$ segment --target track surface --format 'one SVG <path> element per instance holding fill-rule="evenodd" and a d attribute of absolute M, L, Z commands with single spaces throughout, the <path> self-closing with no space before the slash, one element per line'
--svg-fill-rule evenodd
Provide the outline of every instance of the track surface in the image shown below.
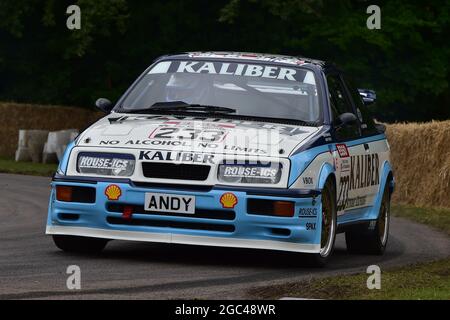
<path fill-rule="evenodd" d="M 450 241 L 448 237 L 428 227 L 397 218 L 392 218 L 389 246 L 384 256 L 349 255 L 346 251 L 342 235 L 338 235 L 335 253 L 326 269 L 303 268 L 296 254 L 249 250 L 111 241 L 101 256 L 94 256 L 67 254 L 55 248 L 51 238 L 44 235 L 50 179 L 46 178 L 0 174 L 0 299 L 89 299 L 93 298 L 132 299 L 201 298 L 222 299 L 249 298 L 247 289 L 258 286 L 304 280 L 312 277 L 359 272 L 364 274 L 368 265 L 376 264 L 383 268 L 447 257 L 450 253 Z M 66 270 L 69 265 L 78 265 L 81 269 L 82 289 L 76 292 L 66 289 Z"/>

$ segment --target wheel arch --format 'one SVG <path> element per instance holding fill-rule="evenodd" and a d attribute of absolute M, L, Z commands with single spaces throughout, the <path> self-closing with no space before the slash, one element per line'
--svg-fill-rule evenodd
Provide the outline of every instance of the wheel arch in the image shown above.
<path fill-rule="evenodd" d="M 316 186 L 320 189 L 323 189 L 328 179 L 332 179 L 334 185 L 335 191 L 337 186 L 336 183 L 336 179 L 334 166 L 332 166 L 329 162 L 323 164 L 319 172 L 318 185 Z"/>
<path fill-rule="evenodd" d="M 380 186 L 374 202 L 374 204 L 370 213 L 370 219 L 376 219 L 378 218 L 382 200 L 384 191 L 387 185 L 391 196 L 395 186 L 393 170 L 391 164 L 387 160 L 383 163 L 380 181 Z"/>
<path fill-rule="evenodd" d="M 388 183 L 389 191 L 389 195 L 391 196 L 395 189 L 395 184 L 394 177 L 392 169 L 391 168 L 387 176 L 386 183 Z"/>

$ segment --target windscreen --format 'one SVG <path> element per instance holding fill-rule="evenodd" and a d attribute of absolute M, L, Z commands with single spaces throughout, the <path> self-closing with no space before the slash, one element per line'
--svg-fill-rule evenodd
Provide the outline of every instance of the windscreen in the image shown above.
<path fill-rule="evenodd" d="M 312 71 L 294 66 L 247 63 L 237 63 L 220 61 L 180 60 L 159 62 L 145 75 L 127 96 L 121 105 L 119 112 L 124 112 L 152 107 L 153 105 L 167 102 L 180 101 L 189 104 L 231 108 L 237 110 L 232 114 L 249 116 L 288 119 L 293 119 L 311 122 L 319 121 L 320 111 L 315 77 Z"/>

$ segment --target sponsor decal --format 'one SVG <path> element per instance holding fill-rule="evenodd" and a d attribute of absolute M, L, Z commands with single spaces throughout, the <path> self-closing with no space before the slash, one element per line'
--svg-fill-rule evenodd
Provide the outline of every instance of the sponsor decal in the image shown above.
<path fill-rule="evenodd" d="M 299 213 L 299 217 L 317 217 L 317 212 L 318 212 L 317 208 L 300 208 Z"/>
<path fill-rule="evenodd" d="M 244 152 L 250 154 L 267 154 L 267 151 L 262 149 L 256 148 L 241 147 L 232 145 L 224 145 L 223 148 L 223 150 L 228 150 L 238 152 Z"/>
<path fill-rule="evenodd" d="M 268 153 L 268 151 L 264 149 L 251 147 L 246 147 L 226 144 L 224 145 L 215 143 L 201 142 L 193 145 L 191 141 L 169 140 L 128 140 L 124 142 L 117 140 L 101 140 L 98 145 L 107 146 L 123 144 L 127 146 L 165 146 L 176 147 L 195 148 L 195 150 L 202 149 L 218 149 L 219 151 L 226 150 L 237 152 L 244 152 L 250 154 L 264 155 Z"/>
<path fill-rule="evenodd" d="M 351 207 L 356 207 L 365 205 L 366 201 L 365 197 L 349 198 L 349 192 L 351 191 L 379 185 L 380 181 L 379 170 L 380 165 L 378 154 L 374 153 L 375 154 L 358 155 L 350 157 L 350 169 L 349 173 L 340 177 L 339 181 L 340 189 L 338 197 L 337 206 L 338 211 L 341 211 Z"/>
<path fill-rule="evenodd" d="M 316 230 L 316 223 L 306 223 L 306 230 L 308 231 L 312 230 Z"/>
<path fill-rule="evenodd" d="M 276 177 L 279 171 L 279 168 L 268 167 L 250 166 L 246 167 L 239 165 L 234 166 L 232 165 L 227 165 L 223 171 L 223 177 L 229 177 L 233 178 L 238 177 L 246 177 L 271 178 Z"/>
<path fill-rule="evenodd" d="M 350 181 L 349 190 L 359 189 L 367 187 L 374 186 L 379 184 L 379 167 L 380 167 L 378 154 L 374 153 L 375 154 L 370 154 L 354 156 L 350 158 Z"/>
<path fill-rule="evenodd" d="M 211 128 L 235 128 L 237 124 L 229 123 L 218 123 L 214 122 L 192 121 L 187 121 L 171 120 L 167 120 L 169 121 L 164 121 L 163 124 L 169 126 L 186 127 L 190 127 Z"/>
<path fill-rule="evenodd" d="M 255 60 L 265 61 L 278 62 L 293 64 L 298 65 L 302 65 L 307 62 L 294 57 L 289 57 L 273 55 L 261 54 L 256 54 L 223 52 L 202 52 L 200 53 L 193 53 L 188 56 L 193 57 L 203 57 L 222 58 L 224 57 L 237 59 L 248 60 L 248 59 Z"/>
<path fill-rule="evenodd" d="M 256 77 L 272 79 L 285 80 L 302 82 L 305 76 L 303 71 L 297 74 L 297 69 L 278 66 L 263 65 L 239 63 L 218 62 L 198 61 L 173 61 L 171 62 L 165 62 L 164 69 L 158 70 L 159 71 L 150 70 L 149 74 L 156 73 L 182 73 L 205 74 L 213 74 L 233 76 Z"/>
<path fill-rule="evenodd" d="M 349 157 L 349 152 L 347 146 L 344 144 L 336 144 L 336 148 L 340 157 L 341 158 L 345 158 Z"/>
<path fill-rule="evenodd" d="M 205 163 L 213 164 L 214 155 L 209 154 L 186 152 L 159 151 L 140 151 L 139 160 L 158 161 L 184 162 Z"/>
<path fill-rule="evenodd" d="M 156 141 L 148 140 L 129 140 L 124 143 L 126 145 L 143 145 L 162 146 L 174 146 L 172 147 L 180 146 L 187 147 L 192 145 L 189 142 L 185 141 L 168 141 L 154 140 Z"/>
<path fill-rule="evenodd" d="M 80 154 L 78 164 L 78 168 L 82 170 L 83 169 L 97 169 L 110 170 L 116 172 L 120 172 L 126 169 L 130 164 L 130 160 L 134 166 L 134 160 L 118 158 L 114 158 L 114 156 L 106 157 L 108 156 L 91 156 Z"/>
<path fill-rule="evenodd" d="M 302 179 L 304 184 L 307 185 L 313 185 L 314 183 L 314 181 L 312 177 L 303 177 L 303 179 Z"/>
<path fill-rule="evenodd" d="M 366 203 L 367 197 L 365 196 L 360 196 L 356 197 L 347 199 L 345 208 L 350 208 L 364 206 Z"/>
<path fill-rule="evenodd" d="M 105 190 L 105 195 L 107 196 L 108 200 L 113 201 L 119 200 L 122 194 L 121 188 L 119 186 L 112 184 L 114 185 L 109 185 Z"/>
<path fill-rule="evenodd" d="M 351 167 L 350 162 L 350 160 L 348 159 L 341 159 L 340 167 L 341 173 L 349 172 Z"/>
<path fill-rule="evenodd" d="M 221 203 L 223 208 L 234 208 L 238 202 L 238 200 L 236 196 L 232 193 L 226 193 L 222 195 L 220 199 L 220 203 Z"/>

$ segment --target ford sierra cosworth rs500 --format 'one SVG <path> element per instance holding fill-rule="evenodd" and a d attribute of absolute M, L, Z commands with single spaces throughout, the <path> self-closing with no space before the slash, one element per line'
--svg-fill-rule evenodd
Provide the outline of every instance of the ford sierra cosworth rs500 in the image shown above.
<path fill-rule="evenodd" d="M 65 251 L 100 252 L 110 240 L 122 240 L 289 251 L 303 254 L 317 265 L 323 266 L 331 255 L 337 233 L 344 232 L 348 251 L 382 254 L 387 246 L 390 217 L 390 198 L 395 186 L 384 125 L 374 123 L 367 106 L 375 100 L 377 94 L 373 90 L 356 89 L 341 71 L 331 63 L 299 57 L 228 52 L 194 52 L 160 57 L 141 75 L 115 104 L 101 97 L 95 104 L 107 115 L 82 132 L 67 148 L 52 181 L 46 233 L 52 236 L 57 247 Z"/>

